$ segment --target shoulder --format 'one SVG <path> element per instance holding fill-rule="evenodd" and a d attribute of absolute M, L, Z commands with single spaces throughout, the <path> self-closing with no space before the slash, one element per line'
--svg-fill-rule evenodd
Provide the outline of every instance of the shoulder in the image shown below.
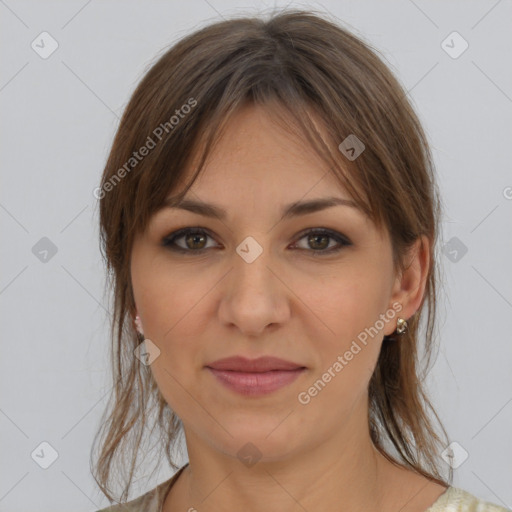
<path fill-rule="evenodd" d="M 437 500 L 432 506 L 428 508 L 425 512 L 510 512 L 511 510 L 497 504 L 485 501 L 463 489 L 450 486 Z"/>
<path fill-rule="evenodd" d="M 158 501 L 157 499 L 158 491 L 163 484 L 162 484 L 140 496 L 126 503 L 115 504 L 97 511 L 98 512 L 139 512 L 142 510 L 146 512 L 160 512 L 158 508 Z"/>

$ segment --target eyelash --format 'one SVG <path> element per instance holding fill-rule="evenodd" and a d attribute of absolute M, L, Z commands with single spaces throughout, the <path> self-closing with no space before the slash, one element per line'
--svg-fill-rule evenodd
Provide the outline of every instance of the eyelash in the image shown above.
<path fill-rule="evenodd" d="M 314 234 L 314 235 L 327 236 L 333 239 L 340 244 L 338 247 L 322 250 L 297 249 L 299 250 L 311 252 L 314 257 L 328 255 L 339 252 L 344 247 L 353 245 L 348 238 L 336 232 L 322 228 L 312 228 L 300 234 L 298 241 L 307 236 Z M 201 254 L 210 248 L 204 248 L 195 250 L 191 249 L 185 249 L 176 245 L 175 241 L 189 234 L 193 235 L 198 234 L 205 235 L 211 238 L 213 238 L 206 229 L 194 227 L 196 228 L 186 228 L 180 229 L 168 235 L 162 239 L 162 245 L 170 250 L 178 253 L 197 254 Z"/>

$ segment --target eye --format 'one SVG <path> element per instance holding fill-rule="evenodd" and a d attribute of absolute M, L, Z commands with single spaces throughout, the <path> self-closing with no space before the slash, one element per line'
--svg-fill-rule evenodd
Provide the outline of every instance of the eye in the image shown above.
<path fill-rule="evenodd" d="M 308 246 L 311 247 L 310 253 L 314 256 L 321 256 L 339 252 L 343 247 L 352 245 L 349 239 L 344 235 L 328 229 L 313 228 L 301 234 L 299 240 L 305 239 Z M 329 239 L 336 242 L 338 244 L 329 247 L 330 244 Z M 308 247 L 304 248 L 300 250 L 308 250 Z"/>
<path fill-rule="evenodd" d="M 211 236 L 203 229 L 199 228 L 183 228 L 169 235 L 162 240 L 162 245 L 174 251 L 184 253 L 197 252 L 195 253 L 203 252 L 206 248 L 206 239 Z M 176 240 L 184 239 L 185 246 L 176 243 Z"/>
<path fill-rule="evenodd" d="M 316 256 L 331 254 L 340 251 L 343 247 L 352 245 L 349 239 L 340 233 L 326 229 L 314 228 L 302 233 L 301 233 L 298 240 L 306 239 L 306 243 L 309 247 L 298 248 L 301 250 L 305 250 Z M 162 246 L 166 247 L 173 251 L 183 253 L 201 253 L 207 249 L 212 248 L 207 246 L 207 239 L 212 238 L 205 229 L 195 227 L 193 228 L 183 228 L 165 237 L 162 241 Z M 333 241 L 337 243 L 333 246 L 329 243 Z M 298 246 L 296 242 L 293 246 Z"/>

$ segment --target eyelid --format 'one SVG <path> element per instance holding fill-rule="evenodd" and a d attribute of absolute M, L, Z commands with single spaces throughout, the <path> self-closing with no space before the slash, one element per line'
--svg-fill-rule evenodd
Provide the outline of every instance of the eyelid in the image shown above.
<path fill-rule="evenodd" d="M 204 234 L 212 239 L 216 239 L 215 238 L 208 229 L 197 226 L 191 226 L 178 229 L 174 231 L 163 237 L 161 241 L 161 245 L 171 250 L 178 252 L 195 253 L 199 253 L 204 252 L 207 248 L 200 249 L 196 250 L 190 250 L 184 249 L 178 246 L 174 245 L 175 241 L 176 240 L 188 234 Z"/>
<path fill-rule="evenodd" d="M 295 235 L 293 244 L 294 246 L 309 234 L 323 235 L 328 237 L 336 242 L 337 246 L 322 250 L 318 250 L 301 248 L 294 249 L 307 254 L 307 256 L 320 257 L 326 257 L 337 254 L 343 249 L 353 245 L 350 239 L 344 234 L 332 229 L 319 226 L 305 229 Z M 161 242 L 162 246 L 171 251 L 192 256 L 199 256 L 211 249 L 216 249 L 219 247 L 205 247 L 196 250 L 192 249 L 185 249 L 175 244 L 176 240 L 188 234 L 202 234 L 214 240 L 215 238 L 211 233 L 209 229 L 198 226 L 188 226 L 176 230 L 164 237 Z"/>
<path fill-rule="evenodd" d="M 300 232 L 296 235 L 296 239 L 299 240 L 305 236 L 309 234 L 314 234 L 316 233 L 328 235 L 332 238 L 341 240 L 344 244 L 348 245 L 352 245 L 351 240 L 347 236 L 340 232 L 336 230 L 324 227 L 319 226 L 319 227 L 308 228 Z"/>
<path fill-rule="evenodd" d="M 342 233 L 332 229 L 323 227 L 312 227 L 301 231 L 295 236 L 293 244 L 294 246 L 303 238 L 310 234 L 326 235 L 338 243 L 338 247 L 322 250 L 304 249 L 300 248 L 299 251 L 303 251 L 311 254 L 314 256 L 319 256 L 333 254 L 338 252 L 345 247 L 354 245 L 349 238 Z M 164 237 L 161 242 L 162 246 L 175 252 L 187 253 L 191 255 L 196 254 L 201 254 L 213 247 L 205 247 L 197 250 L 185 249 L 174 244 L 176 240 L 188 234 L 203 234 L 212 239 L 216 239 L 208 229 L 198 226 L 189 226 L 174 231 Z"/>

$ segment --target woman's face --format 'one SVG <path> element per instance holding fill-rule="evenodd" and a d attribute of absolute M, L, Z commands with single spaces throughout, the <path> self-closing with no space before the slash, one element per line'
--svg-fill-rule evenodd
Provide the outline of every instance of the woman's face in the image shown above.
<path fill-rule="evenodd" d="M 154 215 L 144 236 L 134 242 L 131 267 L 134 298 L 146 337 L 161 351 L 150 367 L 162 395 L 182 421 L 187 435 L 231 457 L 249 452 L 248 442 L 256 446 L 255 456 L 272 460 L 315 447 L 329 439 L 343 443 L 368 435 L 367 416 L 367 387 L 378 357 L 383 335 L 393 333 L 398 315 L 407 319 L 415 310 L 393 269 L 391 245 L 387 233 L 380 233 L 362 212 L 349 204 L 299 210 L 282 218 L 283 212 L 293 203 L 332 198 L 351 200 L 314 151 L 271 122 L 262 107 L 246 107 L 233 119 L 206 167 L 185 198 L 206 203 L 226 212 L 222 219 L 182 209 L 166 207 Z M 218 376 L 229 374 L 207 368 L 216 361 L 233 355 L 253 359 L 268 355 L 294 363 L 303 370 L 266 373 L 266 377 L 231 373 L 239 388 L 228 387 Z M 183 227 L 201 229 L 201 234 L 184 234 L 166 246 L 161 242 Z M 275 379 L 282 378 L 288 383 L 269 392 Z"/>

